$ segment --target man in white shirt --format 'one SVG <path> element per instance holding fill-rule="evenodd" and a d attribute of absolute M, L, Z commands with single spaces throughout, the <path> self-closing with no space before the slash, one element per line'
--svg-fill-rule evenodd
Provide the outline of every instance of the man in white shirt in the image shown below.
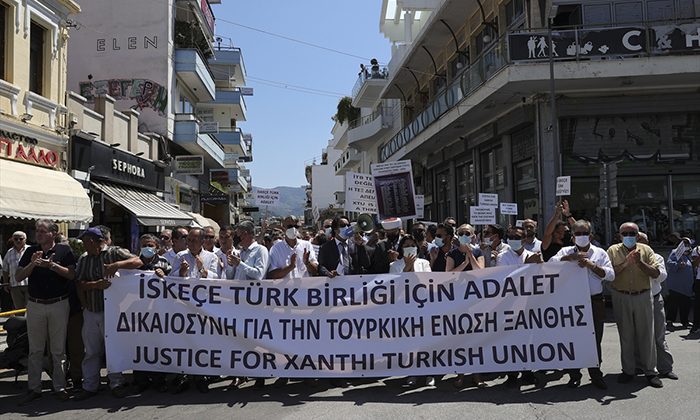
<path fill-rule="evenodd" d="M 203 229 L 199 228 L 191 228 L 187 236 L 187 249 L 178 253 L 174 261 L 171 273 L 179 276 L 198 279 L 203 278 L 218 279 L 217 271 L 219 259 L 214 253 L 207 251 L 203 248 Z"/>
<path fill-rule="evenodd" d="M 29 247 L 26 242 L 27 234 L 21 231 L 15 231 L 12 237 L 13 243 L 13 247 L 8 250 L 0 266 L 2 267 L 2 281 L 3 285 L 10 293 L 13 303 L 15 309 L 21 309 L 26 308 L 28 296 L 28 279 L 26 278 L 20 281 L 15 280 L 19 262 L 27 248 Z"/>
<path fill-rule="evenodd" d="M 603 281 L 613 281 L 615 273 L 609 257 L 606 251 L 591 244 L 592 232 L 591 224 L 584 220 L 578 220 L 572 226 L 576 245 L 561 248 L 549 261 L 568 261 L 576 263 L 586 270 L 591 296 L 591 304 L 599 363 L 602 363 L 601 343 L 603 332 L 603 324 L 605 316 L 605 303 L 603 295 Z M 599 389 L 607 389 L 607 385 L 604 381 L 602 371 L 598 367 L 588 369 L 592 384 Z M 582 375 L 578 369 L 567 370 L 570 376 L 568 387 L 575 388 L 580 385 Z"/>
<path fill-rule="evenodd" d="M 203 231 L 204 239 L 203 245 L 204 249 L 211 252 L 215 253 L 220 249 L 216 245 L 217 235 L 214 228 L 210 226 L 205 226 L 207 227 L 203 227 Z"/>
<path fill-rule="evenodd" d="M 537 222 L 531 219 L 525 219 L 522 224 L 522 226 L 525 232 L 524 246 L 526 250 L 536 253 L 541 253 L 541 242 L 536 236 Z"/>
<path fill-rule="evenodd" d="M 164 253 L 163 256 L 168 262 L 172 267 L 176 259 L 178 253 L 187 249 L 187 237 L 189 230 L 185 227 L 180 226 L 171 231 L 170 242 L 172 247 Z M 163 241 L 162 237 L 165 233 L 161 233 L 161 241 Z M 173 273 L 174 276 L 177 273 Z"/>
<path fill-rule="evenodd" d="M 268 279 L 278 279 L 282 278 L 291 279 L 308 277 L 317 275 L 318 271 L 318 263 L 311 242 L 297 238 L 298 233 L 299 221 L 295 216 L 287 216 L 283 221 L 283 226 L 286 228 L 284 240 L 275 243 L 270 250 L 269 254 L 270 270 L 268 273 Z"/>
<path fill-rule="evenodd" d="M 498 255 L 508 250 L 509 246 L 503 240 L 505 237 L 505 230 L 499 223 L 494 225 L 487 225 L 483 232 L 483 236 L 481 248 L 485 261 L 485 267 L 492 267 L 497 265 L 497 259 Z"/>
<path fill-rule="evenodd" d="M 237 226 L 236 233 L 240 240 L 239 244 L 241 248 L 240 253 L 235 252 L 227 256 L 229 266 L 226 271 L 226 278 L 240 280 L 262 280 L 266 277 L 269 261 L 269 254 L 267 248 L 255 241 L 255 227 L 253 223 L 249 221 L 243 221 Z"/>
<path fill-rule="evenodd" d="M 219 234 L 219 242 L 220 248 L 215 253 L 219 259 L 217 272 L 218 271 L 219 278 L 226 278 L 226 272 L 230 266 L 228 262 L 228 256 L 236 252 L 234 242 L 235 230 L 231 225 L 226 225 L 220 227 Z"/>
<path fill-rule="evenodd" d="M 528 263 L 542 263 L 541 255 L 527 250 L 525 247 L 525 239 L 526 231 L 521 227 L 512 227 L 506 234 L 509 246 L 497 255 L 495 266 L 522 265 Z"/>
<path fill-rule="evenodd" d="M 656 352 L 657 368 L 660 377 L 675 380 L 679 379 L 677 375 L 673 370 L 673 357 L 670 352 L 669 347 L 665 339 L 666 325 L 665 327 L 666 317 L 664 307 L 664 300 L 662 294 L 662 283 L 666 280 L 667 274 L 665 259 L 657 253 L 653 253 L 657 261 L 660 274 L 655 278 L 651 278 L 651 287 L 653 304 L 654 326 L 654 334 L 656 346 Z M 644 233 L 640 232 L 637 237 L 637 241 L 642 244 L 649 245 L 648 236 Z"/>

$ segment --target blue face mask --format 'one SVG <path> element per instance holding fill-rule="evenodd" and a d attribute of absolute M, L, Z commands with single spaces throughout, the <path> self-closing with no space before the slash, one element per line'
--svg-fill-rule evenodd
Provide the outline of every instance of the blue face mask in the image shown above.
<path fill-rule="evenodd" d="M 465 235 L 460 235 L 458 238 L 461 245 L 465 245 L 470 244 L 472 239 L 471 236 Z"/>
<path fill-rule="evenodd" d="M 438 247 L 440 248 L 444 246 L 444 242 L 442 238 L 440 238 L 436 237 L 434 240 L 434 244 Z"/>
<path fill-rule="evenodd" d="M 141 256 L 147 259 L 149 259 L 156 255 L 156 249 L 152 247 L 142 247 L 140 253 Z"/>
<path fill-rule="evenodd" d="M 637 241 L 636 237 L 632 236 L 632 237 L 625 236 L 624 238 L 623 236 L 623 242 L 624 246 L 628 248 L 632 248 L 636 246 L 637 242 Z"/>
<path fill-rule="evenodd" d="M 508 245 L 510 245 L 512 249 L 516 251 L 522 248 L 522 240 L 517 239 L 509 239 L 508 241 Z"/>

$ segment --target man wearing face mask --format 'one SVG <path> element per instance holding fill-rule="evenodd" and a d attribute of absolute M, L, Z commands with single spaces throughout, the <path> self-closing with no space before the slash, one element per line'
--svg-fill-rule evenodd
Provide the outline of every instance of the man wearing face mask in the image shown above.
<path fill-rule="evenodd" d="M 417 245 L 418 251 L 418 257 L 423 259 L 429 260 L 430 251 L 435 245 L 427 241 L 426 236 L 427 231 L 425 225 L 421 222 L 417 222 L 412 225 L 411 230 L 411 234 L 415 240 Z"/>
<path fill-rule="evenodd" d="M 664 387 L 656 370 L 656 350 L 654 334 L 653 302 L 651 292 L 651 278 L 659 277 L 660 271 L 653 251 L 649 246 L 637 243 L 638 227 L 635 223 L 628 222 L 621 225 L 619 230 L 623 243 L 612 245 L 607 251 L 615 272 L 615 278 L 610 286 L 614 312 L 620 338 L 622 372 L 618 377 L 618 383 L 627 383 L 633 380 L 636 366 L 635 351 L 639 354 L 639 361 L 650 386 L 657 388 Z"/>
<path fill-rule="evenodd" d="M 543 263 L 541 255 L 527 250 L 525 247 L 525 230 L 521 227 L 513 227 L 506 232 L 509 248 L 497 256 L 496 262 L 496 266 L 517 265 L 536 263 Z"/>
<path fill-rule="evenodd" d="M 331 278 L 343 275 L 362 274 L 367 266 L 366 252 L 362 243 L 362 238 L 357 234 L 353 234 L 353 230 L 347 218 L 338 216 L 332 220 L 332 227 L 334 234 L 333 238 L 328 240 L 320 249 L 318 259 L 318 275 L 325 276 Z M 361 260 L 366 262 L 361 265 L 358 251 L 366 257 Z M 387 273 L 388 271 L 388 261 L 387 263 Z"/>
<path fill-rule="evenodd" d="M 138 269 L 144 271 L 154 271 L 155 275 L 162 278 L 169 274 L 171 270 L 171 266 L 165 258 L 159 254 L 158 239 L 154 234 L 145 234 L 140 237 L 140 259 L 143 265 Z M 133 373 L 134 382 L 138 393 L 142 393 L 151 386 L 161 392 L 164 392 L 168 389 L 165 381 L 165 374 L 161 372 L 140 371 L 136 370 Z"/>
<path fill-rule="evenodd" d="M 483 232 L 483 240 L 481 246 L 481 250 L 484 256 L 486 267 L 492 267 L 496 265 L 498 255 L 508 250 L 509 246 L 502 241 L 505 236 L 505 229 L 499 224 L 494 225 L 487 225 L 486 229 Z"/>
<path fill-rule="evenodd" d="M 591 305 L 599 364 L 602 363 L 601 345 L 605 315 L 605 303 L 603 293 L 603 281 L 613 281 L 615 274 L 610 259 L 606 251 L 591 244 L 592 232 L 591 224 L 584 220 L 578 220 L 573 226 L 575 241 L 575 245 L 563 248 L 549 260 L 554 262 L 561 261 L 567 261 L 575 263 L 586 270 L 591 296 Z M 592 384 L 599 389 L 607 389 L 600 367 L 588 369 Z M 582 375 L 579 369 L 571 369 L 566 371 L 571 376 L 568 385 L 571 389 L 580 386 Z"/>
<path fill-rule="evenodd" d="M 526 250 L 537 253 L 541 252 L 541 246 L 542 242 L 536 237 L 537 222 L 531 219 L 525 219 L 522 224 L 522 228 L 524 229 L 525 233 L 525 238 L 523 239 L 523 243 Z"/>
<path fill-rule="evenodd" d="M 435 248 L 431 249 L 430 256 L 431 266 L 432 272 L 442 272 L 446 271 L 446 258 L 448 254 L 453 247 L 452 239 L 454 236 L 454 231 L 452 226 L 445 224 L 438 224 L 434 240 Z"/>
<path fill-rule="evenodd" d="M 284 240 L 278 242 L 272 246 L 269 256 L 270 266 L 270 270 L 268 273 L 268 278 L 273 279 L 278 279 L 282 278 L 291 279 L 297 279 L 317 275 L 318 271 L 318 264 L 311 242 L 297 238 L 298 233 L 299 221 L 297 217 L 293 216 L 287 216 L 283 221 L 283 225 L 286 229 Z"/>

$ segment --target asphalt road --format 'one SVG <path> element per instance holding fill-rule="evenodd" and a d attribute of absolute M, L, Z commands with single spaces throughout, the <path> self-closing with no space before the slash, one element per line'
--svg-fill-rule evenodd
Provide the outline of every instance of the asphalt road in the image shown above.
<path fill-rule="evenodd" d="M 403 378 L 391 378 L 354 384 L 347 388 L 330 387 L 325 381 L 312 386 L 300 382 L 280 387 L 269 386 L 257 390 L 249 384 L 237 390 L 227 389 L 228 381 L 212 385 L 209 393 L 201 394 L 194 388 L 177 395 L 159 393 L 153 390 L 121 399 L 114 398 L 106 390 L 95 397 L 81 402 L 59 402 L 49 394 L 50 382 L 44 381 L 44 396 L 26 408 L 15 405 L 26 388 L 26 375 L 21 375 L 15 385 L 13 372 L 0 370 L 0 413 L 3 419 L 38 417 L 62 419 L 97 419 L 115 417 L 134 419 L 206 418 L 295 419 L 341 418 L 347 419 L 406 418 L 449 419 L 454 418 L 503 419 L 587 419 L 700 419 L 700 335 L 686 339 L 687 330 L 670 332 L 667 339 L 675 359 L 675 370 L 681 379 L 677 381 L 663 379 L 664 389 L 648 388 L 642 375 L 629 384 L 616 384 L 616 375 L 620 370 L 618 338 L 615 323 L 606 323 L 603 350 L 603 368 L 609 389 L 603 392 L 591 386 L 585 372 L 582 387 L 570 390 L 566 385 L 568 377 L 557 373 L 546 374 L 547 384 L 542 388 L 523 386 L 519 389 L 507 388 L 501 379 L 489 380 L 489 387 L 484 389 L 471 388 L 456 390 L 452 385 L 452 376 L 448 377 L 434 388 L 422 387 L 415 389 L 403 388 Z"/>

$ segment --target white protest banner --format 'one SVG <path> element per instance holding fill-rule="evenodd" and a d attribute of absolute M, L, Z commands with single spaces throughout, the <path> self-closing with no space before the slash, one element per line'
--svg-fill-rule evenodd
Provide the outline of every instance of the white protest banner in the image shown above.
<path fill-rule="evenodd" d="M 499 200 L 497 194 L 478 193 L 478 203 L 480 207 L 487 206 L 498 207 Z"/>
<path fill-rule="evenodd" d="M 502 202 L 501 204 L 500 202 L 500 210 L 501 214 L 506 215 L 513 215 L 517 216 L 518 214 L 518 207 L 517 203 L 506 203 Z"/>
<path fill-rule="evenodd" d="M 571 176 L 563 176 L 557 177 L 556 192 L 556 196 L 566 196 L 571 195 Z"/>
<path fill-rule="evenodd" d="M 518 227 L 523 227 L 524 220 L 516 220 L 516 222 L 515 226 Z"/>
<path fill-rule="evenodd" d="M 416 214 L 415 219 L 420 219 L 424 218 L 424 195 L 416 195 L 415 198 Z"/>
<path fill-rule="evenodd" d="M 484 206 L 470 206 L 470 224 L 475 225 L 481 225 L 496 224 L 496 207 Z"/>
<path fill-rule="evenodd" d="M 139 370 L 222 376 L 285 377 L 368 377 L 566 369 L 598 366 L 586 269 L 572 262 L 497 267 L 458 273 L 405 273 L 347 277 L 332 280 L 322 277 L 303 278 L 297 281 L 269 280 L 262 282 L 238 282 L 170 277 L 162 279 L 150 272 L 122 271 L 105 292 L 105 330 L 107 369 L 111 371 Z"/>
<path fill-rule="evenodd" d="M 280 199 L 280 195 L 279 190 L 271 189 L 257 189 L 255 192 L 255 199 L 258 206 L 274 206 L 278 205 Z"/>
<path fill-rule="evenodd" d="M 351 172 L 346 173 L 345 188 L 345 202 L 344 207 L 345 211 L 365 213 L 373 214 L 377 214 L 376 194 L 372 175 Z"/>
<path fill-rule="evenodd" d="M 401 217 L 414 218 L 416 214 L 416 210 L 411 160 L 380 163 L 371 165 L 371 172 L 374 178 L 374 182 L 377 199 L 377 206 L 380 219 L 386 219 L 392 217 Z"/>

